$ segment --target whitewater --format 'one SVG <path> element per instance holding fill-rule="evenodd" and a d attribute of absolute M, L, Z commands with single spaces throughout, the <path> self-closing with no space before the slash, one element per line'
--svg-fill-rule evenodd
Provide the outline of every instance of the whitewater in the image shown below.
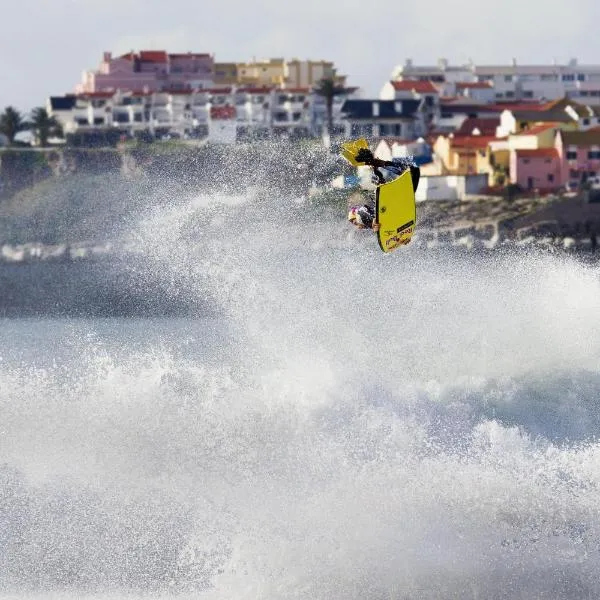
<path fill-rule="evenodd" d="M 380 252 L 370 232 L 350 232 L 342 218 L 308 218 L 299 200 L 259 200 L 248 196 L 210 196 L 166 204 L 141 215 L 132 233 L 137 253 L 136 272 L 148 291 L 203 305 L 181 317 L 3 319 L 0 323 L 0 587 L 2 598 L 195 598 L 213 600 L 555 599 L 600 598 L 600 277 L 597 268 L 565 256 L 507 251 L 490 254 L 433 252 L 410 246 L 387 256 Z"/>

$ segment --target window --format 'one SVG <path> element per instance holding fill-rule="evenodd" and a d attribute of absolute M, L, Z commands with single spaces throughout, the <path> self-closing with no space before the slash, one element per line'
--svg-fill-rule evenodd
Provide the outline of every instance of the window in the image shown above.
<path fill-rule="evenodd" d="M 386 136 L 390 134 L 390 126 L 386 124 L 381 124 L 379 127 L 379 135 L 382 136 Z"/>
<path fill-rule="evenodd" d="M 529 91 L 529 90 L 523 92 L 523 97 L 525 98 L 529 98 L 529 99 L 534 97 L 534 95 L 533 91 Z"/>
<path fill-rule="evenodd" d="M 275 113 L 274 117 L 275 121 L 282 122 L 289 120 L 287 119 L 287 115 L 288 116 L 286 112 L 279 111 Z"/>
<path fill-rule="evenodd" d="M 566 159 L 569 160 L 576 160 L 577 158 L 577 151 L 575 150 L 576 151 L 571 150 L 566 152 Z"/>
<path fill-rule="evenodd" d="M 523 164 L 528 164 L 530 163 L 530 159 L 523 159 Z"/>
<path fill-rule="evenodd" d="M 401 124 L 397 124 L 393 126 L 393 134 L 396 136 L 401 137 L 402 135 L 402 126 Z"/>
<path fill-rule="evenodd" d="M 504 81 L 507 82 L 512 82 L 513 80 L 513 76 L 511 75 L 505 75 L 504 77 Z"/>
<path fill-rule="evenodd" d="M 293 121 L 296 122 L 301 120 L 301 116 L 302 116 L 301 112 L 294 112 L 292 116 L 293 117 Z"/>
<path fill-rule="evenodd" d="M 562 77 L 562 81 L 566 82 L 575 81 L 575 75 L 573 74 L 563 74 Z"/>
<path fill-rule="evenodd" d="M 586 79 L 586 78 L 585 74 L 581 73 L 578 73 L 577 76 L 577 80 L 580 81 L 585 81 Z"/>
<path fill-rule="evenodd" d="M 284 95 L 279 95 L 277 99 L 278 104 L 282 105 L 283 104 L 287 101 L 287 97 Z"/>
<path fill-rule="evenodd" d="M 588 153 L 588 159 L 591 160 L 599 160 L 600 158 L 600 151 L 594 150 L 590 150 Z"/>
<path fill-rule="evenodd" d="M 515 95 L 516 94 L 512 91 L 507 91 L 506 93 L 506 97 L 509 98 L 513 98 Z"/>
<path fill-rule="evenodd" d="M 588 126 L 590 123 L 590 119 L 588 118 L 584 118 L 582 122 L 583 126 Z"/>

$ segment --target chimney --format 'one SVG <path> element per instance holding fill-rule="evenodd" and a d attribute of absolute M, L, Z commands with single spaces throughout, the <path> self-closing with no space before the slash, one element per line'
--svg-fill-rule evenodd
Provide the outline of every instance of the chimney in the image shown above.
<path fill-rule="evenodd" d="M 105 51 L 103 54 L 103 62 L 105 62 L 107 63 L 111 61 L 112 57 L 112 53 L 108 51 Z"/>

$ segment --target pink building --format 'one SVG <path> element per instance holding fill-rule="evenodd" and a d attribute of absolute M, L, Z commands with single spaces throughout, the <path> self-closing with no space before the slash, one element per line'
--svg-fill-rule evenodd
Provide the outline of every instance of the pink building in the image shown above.
<path fill-rule="evenodd" d="M 513 184 L 517 184 L 524 189 L 529 190 L 537 189 L 541 191 L 547 191 L 563 187 L 565 183 L 562 157 L 558 148 L 539 148 L 537 149 L 513 149 L 510 153 L 510 180 Z"/>
<path fill-rule="evenodd" d="M 586 178 L 595 177 L 600 174 L 600 127 L 583 131 L 561 131 L 557 133 L 555 145 L 557 149 L 564 158 L 563 163 L 563 180 L 575 187 Z"/>
<path fill-rule="evenodd" d="M 208 54 L 169 54 L 164 51 L 141 51 L 138 53 L 132 52 L 113 58 L 111 52 L 105 52 L 98 70 L 85 72 L 81 83 L 76 88 L 77 94 L 120 90 L 125 91 L 144 91 L 148 92 L 168 90 L 181 90 L 200 89 L 211 86 L 214 78 L 214 57 Z"/>

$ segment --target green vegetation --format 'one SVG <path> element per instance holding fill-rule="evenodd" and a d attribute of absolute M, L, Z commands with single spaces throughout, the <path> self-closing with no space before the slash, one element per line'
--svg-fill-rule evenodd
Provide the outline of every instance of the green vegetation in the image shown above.
<path fill-rule="evenodd" d="M 48 147 L 48 141 L 50 137 L 56 137 L 63 138 L 63 133 L 62 128 L 56 119 L 50 116 L 45 108 L 39 107 L 32 111 L 30 127 L 34 134 L 37 145 L 44 147 Z"/>
<path fill-rule="evenodd" d="M 9 106 L 5 108 L 4 112 L 0 114 L 0 133 L 4 135 L 8 140 L 9 144 L 14 144 L 16 135 L 19 133 L 30 129 L 30 125 L 24 118 L 20 112 L 12 106 Z"/>
<path fill-rule="evenodd" d="M 346 93 L 346 90 L 342 87 L 338 86 L 333 78 L 322 78 L 315 87 L 314 92 L 325 99 L 327 115 L 327 125 L 329 134 L 331 135 L 333 131 L 333 101 L 336 96 Z"/>

